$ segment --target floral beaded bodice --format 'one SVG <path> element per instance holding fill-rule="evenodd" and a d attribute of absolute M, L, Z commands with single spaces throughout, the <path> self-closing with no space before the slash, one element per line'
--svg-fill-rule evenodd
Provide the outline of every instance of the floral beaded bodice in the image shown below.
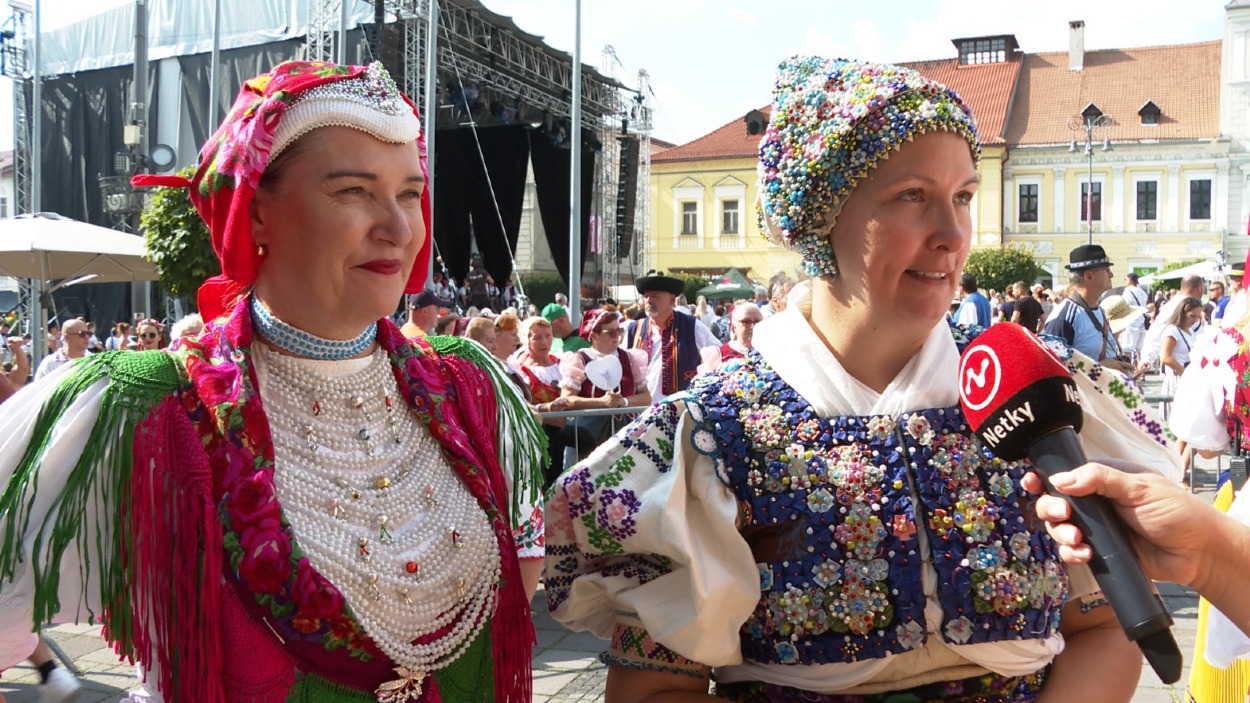
<path fill-rule="evenodd" d="M 691 390 L 705 411 L 705 451 L 718 458 L 718 469 L 739 502 L 739 528 L 755 551 L 760 575 L 760 602 L 741 630 L 743 657 L 763 663 L 820 664 L 872 659 L 919 648 L 927 641 L 922 561 L 928 560 L 937 573 L 936 599 L 942 610 L 941 638 L 952 644 L 1047 638 L 1055 634 L 1068 583 L 1053 542 L 1030 518 L 1027 497 L 1018 484 L 1027 466 L 998 459 L 975 443 L 958 407 L 926 409 L 897 416 L 821 418 L 755 351 L 698 380 Z"/>

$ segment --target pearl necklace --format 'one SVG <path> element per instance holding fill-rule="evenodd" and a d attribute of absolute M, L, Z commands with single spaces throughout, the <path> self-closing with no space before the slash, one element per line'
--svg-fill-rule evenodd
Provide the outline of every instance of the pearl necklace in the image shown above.
<path fill-rule="evenodd" d="M 387 656 L 410 671 L 413 683 L 455 660 L 474 640 L 494 610 L 501 565 L 497 542 L 487 518 L 444 458 L 436 441 L 403 403 L 386 352 L 379 350 L 369 357 L 342 361 L 320 361 L 283 356 L 260 345 L 254 345 L 262 396 L 275 442 L 275 487 L 286 516 L 312 566 L 339 589 L 362 627 Z M 448 631 L 432 641 L 423 641 L 444 627 Z M 389 435 L 390 441 L 371 441 Z"/>
<path fill-rule="evenodd" d="M 325 360 L 341 360 L 355 357 L 364 351 L 376 339 L 377 323 L 372 323 L 357 337 L 347 340 L 335 340 L 320 337 L 299 329 L 279 319 L 262 303 L 253 295 L 249 302 L 255 329 L 263 338 L 285 350 L 307 358 Z"/>

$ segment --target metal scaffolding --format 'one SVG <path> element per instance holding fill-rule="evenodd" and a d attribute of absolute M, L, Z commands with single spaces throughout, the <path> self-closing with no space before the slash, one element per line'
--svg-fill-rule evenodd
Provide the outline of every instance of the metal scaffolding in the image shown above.
<path fill-rule="evenodd" d="M 539 39 L 521 32 L 475 3 L 442 0 L 438 1 L 437 85 L 427 86 L 426 58 L 431 0 L 385 0 L 386 15 L 403 25 L 402 88 L 418 106 L 425 104 L 427 90 L 437 91 L 440 107 L 454 101 L 443 97 L 449 87 L 472 86 L 486 94 L 502 98 L 523 111 L 517 121 L 551 125 L 572 115 L 572 57 L 543 45 Z M 585 215 L 599 217 L 602 266 L 597 268 L 614 282 L 622 261 L 643 270 L 645 238 L 641 233 L 649 226 L 649 192 L 651 100 L 649 77 L 641 70 L 637 92 L 623 85 L 613 76 L 620 63 L 611 47 L 605 47 L 601 72 L 583 71 L 581 91 L 584 126 L 595 134 L 603 149 L 597 157 L 594 199 L 586 204 Z M 632 251 L 618 251 L 621 238 L 616 231 L 617 179 L 619 175 L 620 146 L 616 138 L 624 132 L 640 142 L 635 224 Z M 343 0 L 310 0 L 308 50 L 310 59 L 334 60 L 333 48 Z M 462 114 L 463 121 L 480 121 Z M 426 122 L 433 124 L 433 116 L 425 115 Z"/>
<path fill-rule="evenodd" d="M 336 42 L 344 0 L 308 0 L 308 14 L 309 22 L 306 47 L 307 60 L 332 62 L 336 60 Z"/>
<path fill-rule="evenodd" d="M 33 175 L 30 110 L 28 94 L 32 77 L 29 56 L 29 49 L 32 39 L 30 31 L 31 13 L 13 6 L 13 13 L 0 30 L 0 60 L 4 76 L 11 79 L 13 84 L 14 200 L 13 215 L 31 212 L 33 200 Z"/>

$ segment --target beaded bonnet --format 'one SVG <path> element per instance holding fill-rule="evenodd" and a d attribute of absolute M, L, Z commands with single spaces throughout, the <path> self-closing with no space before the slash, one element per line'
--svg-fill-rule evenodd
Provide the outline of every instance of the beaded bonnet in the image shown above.
<path fill-rule="evenodd" d="M 140 175 L 131 180 L 136 185 L 189 187 L 192 202 L 210 230 L 213 248 L 223 273 L 206 281 L 197 295 L 201 314 L 207 321 L 226 313 L 255 280 L 262 258 L 252 237 L 250 206 L 267 166 L 299 137 L 322 126 L 344 126 L 361 130 L 382 141 L 399 144 L 416 141 L 421 154 L 420 172 L 428 178 L 423 133 L 415 109 L 380 63 L 364 66 L 339 65 L 323 62 L 289 61 L 245 82 L 222 123 L 202 147 L 194 176 L 189 180 L 176 176 Z M 431 237 L 427 237 L 409 276 L 405 292 L 414 294 L 422 289 L 431 251 Z M 430 227 L 429 189 L 422 196 L 422 214 L 428 234 Z"/>
<path fill-rule="evenodd" d="M 967 139 L 975 163 L 981 154 L 971 109 L 953 91 L 913 70 L 898 66 L 846 60 L 795 56 L 779 64 L 769 122 L 759 148 L 759 184 L 757 205 L 764 233 L 772 242 L 799 252 L 806 274 L 816 276 L 838 273 L 828 233 L 848 196 L 881 162 L 917 136 L 939 130 L 953 132 Z"/>

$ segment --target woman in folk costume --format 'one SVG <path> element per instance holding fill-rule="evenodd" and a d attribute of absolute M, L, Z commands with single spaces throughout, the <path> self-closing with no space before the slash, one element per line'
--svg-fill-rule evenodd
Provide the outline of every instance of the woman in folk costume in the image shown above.
<path fill-rule="evenodd" d="M 760 149 L 761 207 L 773 240 L 798 250 L 811 279 L 792 292 L 789 307 L 758 325 L 752 350 L 652 408 L 560 478 L 548 496 L 546 590 L 556 620 L 609 638 L 608 701 L 711 700 L 710 694 L 740 702 L 1028 701 L 1128 701 L 1137 683 L 1142 657 L 1098 598 L 1088 569 L 1066 571 L 1049 536 L 1034 519 L 1018 483 L 1027 466 L 995 459 L 969 432 L 958 404 L 959 347 L 972 335 L 943 319 L 969 251 L 979 149 L 970 110 L 953 92 L 909 69 L 841 60 L 793 58 L 781 64 L 769 125 Z M 1072 356 L 1087 413 L 1081 437 L 1090 456 L 1115 456 L 1179 476 L 1173 453 L 1141 431 L 1124 410 L 1141 400 L 1086 358 Z"/>
<path fill-rule="evenodd" d="M 1250 448 L 1250 314 L 1239 320 L 1229 320 L 1230 325 L 1208 340 L 1199 342 L 1190 353 L 1189 364 L 1178 378 L 1169 418 L 1170 427 L 1178 440 L 1206 458 L 1232 452 L 1236 442 L 1243 454 Z M 1189 679 L 1188 700 L 1192 703 L 1244 703 L 1250 690 L 1250 641 L 1203 597 L 1199 602 L 1197 632 Z M 1246 521 L 1250 511 L 1247 507 L 1247 491 L 1237 493 L 1226 470 L 1218 478 L 1214 507 Z M 1236 506 L 1232 508 L 1235 495 L 1239 495 Z"/>
<path fill-rule="evenodd" d="M 542 456 L 543 436 L 495 361 L 466 340 L 406 340 L 386 317 L 404 291 L 420 291 L 431 251 L 424 143 L 415 111 L 380 64 L 367 67 L 291 61 L 245 83 L 229 115 L 203 148 L 193 181 L 163 178 L 143 184 L 191 186 L 191 198 L 210 228 L 223 273 L 199 289 L 206 330 L 169 351 L 99 354 L 67 367 L 2 408 L 0 467 L 0 667 L 19 661 L 30 652 L 22 632 L 57 619 L 97 618 L 119 654 L 142 663 L 151 688 L 167 702 L 375 701 L 529 701 L 532 628 L 520 572 L 517 539 L 512 521 L 533 486 Z"/>

